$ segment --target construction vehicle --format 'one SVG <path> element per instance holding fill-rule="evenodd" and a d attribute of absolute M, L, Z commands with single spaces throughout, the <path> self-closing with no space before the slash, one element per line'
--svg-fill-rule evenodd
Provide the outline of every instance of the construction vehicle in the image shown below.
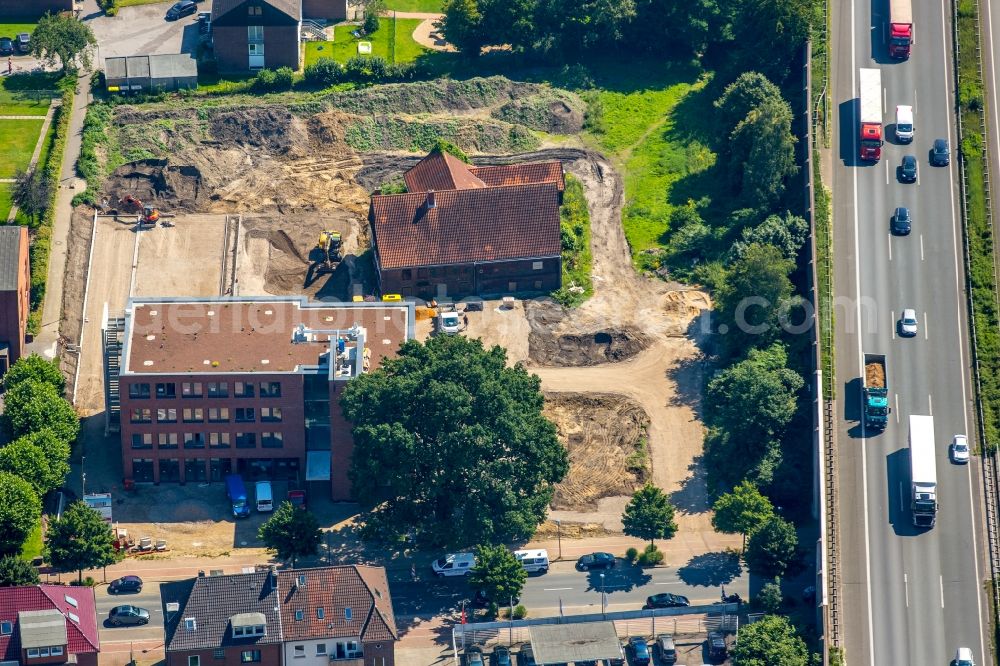
<path fill-rule="evenodd" d="M 159 220 L 160 216 L 159 210 L 154 206 L 145 204 L 135 196 L 129 194 L 119 200 L 119 207 L 128 212 L 139 213 L 139 224 L 144 225 L 155 226 Z"/>
<path fill-rule="evenodd" d="M 342 243 L 342 238 L 340 232 L 332 231 L 324 231 L 320 233 L 318 242 L 316 247 L 322 254 L 318 262 L 315 270 L 317 275 L 327 273 L 333 272 L 342 259 L 341 253 Z"/>
<path fill-rule="evenodd" d="M 875 354 L 864 354 L 864 425 L 879 431 L 884 430 L 888 422 L 888 416 L 889 412 L 885 355 Z"/>
<path fill-rule="evenodd" d="M 938 507 L 936 492 L 937 485 L 933 417 L 928 415 L 910 415 L 909 420 L 909 443 L 911 482 L 911 506 L 913 526 L 930 528 L 934 526 Z"/>
<path fill-rule="evenodd" d="M 879 69 L 862 68 L 860 72 L 860 159 L 868 161 L 879 161 L 883 144 L 882 125 L 883 96 L 881 82 L 881 73 Z"/>
<path fill-rule="evenodd" d="M 914 36 L 911 0 L 890 0 L 889 4 L 890 8 L 889 17 L 889 41 L 888 50 L 891 57 L 899 59 L 904 59 L 910 56 Z"/>

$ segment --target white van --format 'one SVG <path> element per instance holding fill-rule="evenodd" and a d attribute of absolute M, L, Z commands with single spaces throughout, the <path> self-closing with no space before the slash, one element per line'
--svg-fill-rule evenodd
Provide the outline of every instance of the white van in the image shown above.
<path fill-rule="evenodd" d="M 440 577 L 449 576 L 464 576 L 470 573 L 475 567 L 475 557 L 473 553 L 465 552 L 448 554 L 436 560 L 432 564 L 432 568 L 435 574 Z"/>
<path fill-rule="evenodd" d="M 255 491 L 256 505 L 258 512 L 269 512 L 273 511 L 273 495 L 270 481 L 261 481 L 256 483 Z"/>
<path fill-rule="evenodd" d="M 903 143 L 908 143 L 912 141 L 914 137 L 914 118 L 912 106 L 900 105 L 896 107 L 896 120 L 895 131 L 897 140 Z"/>
<path fill-rule="evenodd" d="M 549 558 L 547 550 L 541 549 L 539 550 L 519 550 L 514 552 L 515 556 L 528 573 L 547 573 L 549 566 Z"/>

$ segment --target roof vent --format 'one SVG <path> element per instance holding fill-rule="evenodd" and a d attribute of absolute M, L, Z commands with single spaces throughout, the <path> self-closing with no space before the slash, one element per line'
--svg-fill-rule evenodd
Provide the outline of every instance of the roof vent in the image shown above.
<path fill-rule="evenodd" d="M 432 189 L 427 191 L 426 196 L 426 205 L 428 209 L 432 209 L 436 208 L 436 204 L 435 191 Z"/>
<path fill-rule="evenodd" d="M 158 314 L 157 310 L 150 310 L 150 313 L 149 311 L 150 316 L 155 316 Z"/>
<path fill-rule="evenodd" d="M 207 312 L 207 316 L 213 316 L 215 315 L 215 311 L 213 310 L 208 310 Z"/>
<path fill-rule="evenodd" d="M 147 335 L 146 338 L 147 341 L 151 341 L 155 340 L 155 335 L 151 334 L 149 335 Z"/>
<path fill-rule="evenodd" d="M 153 361 L 151 360 L 147 360 L 143 362 L 143 365 L 148 367 L 153 365 Z"/>

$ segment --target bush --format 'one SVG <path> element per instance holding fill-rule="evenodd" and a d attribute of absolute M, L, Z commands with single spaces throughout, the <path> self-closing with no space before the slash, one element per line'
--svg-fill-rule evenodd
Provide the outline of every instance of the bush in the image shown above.
<path fill-rule="evenodd" d="M 268 69 L 263 69 L 257 72 L 252 84 L 252 89 L 257 92 L 269 92 L 277 89 L 277 75 L 275 71 Z"/>
<path fill-rule="evenodd" d="M 526 616 L 527 612 L 524 605 L 519 604 L 514 607 L 513 612 L 513 619 L 517 620 L 522 619 Z"/>
<path fill-rule="evenodd" d="M 339 83 L 345 80 L 345 68 L 338 62 L 331 58 L 323 57 L 306 67 L 304 73 L 304 79 L 310 85 L 326 87 Z"/>
<path fill-rule="evenodd" d="M 631 547 L 626 550 L 625 559 L 630 563 L 635 563 L 637 559 L 638 555 L 638 551 L 635 547 Z"/>
<path fill-rule="evenodd" d="M 275 73 L 274 90 L 288 90 L 292 88 L 294 77 L 294 71 L 289 67 L 285 66 L 277 69 Z"/>
<path fill-rule="evenodd" d="M 654 544 L 649 544 L 638 558 L 638 563 L 642 566 L 655 566 L 660 564 L 664 561 L 665 557 L 664 553 L 657 548 Z"/>

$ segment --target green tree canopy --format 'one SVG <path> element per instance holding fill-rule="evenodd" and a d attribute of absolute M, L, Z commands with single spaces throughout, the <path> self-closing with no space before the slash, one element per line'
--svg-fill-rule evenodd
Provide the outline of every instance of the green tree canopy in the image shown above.
<path fill-rule="evenodd" d="M 14 440 L 9 446 L 21 443 L 37 446 L 47 458 L 49 476 L 47 480 L 51 489 L 58 488 L 64 481 L 70 470 L 69 460 L 71 453 L 70 444 L 58 438 L 54 432 L 47 427 Z"/>
<path fill-rule="evenodd" d="M 43 497 L 62 482 L 62 478 L 53 474 L 47 455 L 40 447 L 26 438 L 21 438 L 0 449 L 0 471 L 12 473 L 29 482 L 39 497 Z"/>
<path fill-rule="evenodd" d="M 63 572 L 78 571 L 78 580 L 82 581 L 82 570 L 87 569 L 98 568 L 119 562 L 125 555 L 114 548 L 114 537 L 110 528 L 99 513 L 81 500 L 70 503 L 59 520 L 51 522 L 48 529 L 45 547 L 45 559 L 57 570 Z"/>
<path fill-rule="evenodd" d="M 285 501 L 259 529 L 258 536 L 268 548 L 275 551 L 280 559 L 289 560 L 294 568 L 298 558 L 314 555 L 317 551 L 322 539 L 322 535 L 315 515 L 308 511 L 294 506 L 292 503 Z"/>
<path fill-rule="evenodd" d="M 674 519 L 675 509 L 668 497 L 662 490 L 648 482 L 634 493 L 623 514 L 623 530 L 625 534 L 648 541 L 652 544 L 657 539 L 671 539 L 677 531 L 677 525 Z"/>
<path fill-rule="evenodd" d="M 780 577 L 775 577 L 773 581 L 763 585 L 755 600 L 756 605 L 766 613 L 773 614 L 780 611 L 783 601 L 783 595 L 781 589 L 781 581 Z"/>
<path fill-rule="evenodd" d="M 37 569 L 29 562 L 16 555 L 5 555 L 0 560 L 0 587 L 12 587 L 36 585 L 39 583 L 39 577 Z"/>
<path fill-rule="evenodd" d="M 788 277 L 795 265 L 783 256 L 781 250 L 773 246 L 754 243 L 747 247 L 740 258 L 733 262 L 726 273 L 725 282 L 720 287 L 716 296 L 716 316 L 726 349 L 732 354 L 757 347 L 765 347 L 778 338 L 781 331 L 781 317 L 792 301 L 793 287 Z"/>
<path fill-rule="evenodd" d="M 790 66 L 796 59 L 809 36 L 814 7 L 809 0 L 731 0 L 723 4 L 732 10 L 731 30 L 734 41 L 730 43 L 738 50 L 733 55 L 733 60 L 765 74 L 773 81 L 781 81 L 790 73 Z"/>
<path fill-rule="evenodd" d="M 717 113 L 718 122 L 724 134 L 729 135 L 749 114 L 753 110 L 772 100 L 783 100 L 780 88 L 773 83 L 764 75 L 754 71 L 744 72 L 733 82 L 726 87 L 723 93 L 714 103 Z"/>
<path fill-rule="evenodd" d="M 799 251 L 809 237 L 810 230 L 807 222 L 801 217 L 786 211 L 784 216 L 770 215 L 760 224 L 754 227 L 743 229 L 741 238 L 734 242 L 732 249 L 733 256 L 737 259 L 743 257 L 748 247 L 754 244 L 769 245 L 778 248 L 786 259 L 793 261 L 797 258 Z"/>
<path fill-rule="evenodd" d="M 505 350 L 498 346 L 485 350 L 480 340 L 457 336 L 434 336 L 426 344 L 412 340 L 403 344 L 396 358 L 383 360 L 380 368 L 349 381 L 341 401 L 345 416 L 354 424 L 354 451 L 350 475 L 355 497 L 370 512 L 366 529 L 392 538 L 411 533 L 428 545 L 463 547 L 477 543 L 505 543 L 514 538 L 529 538 L 546 515 L 554 485 L 564 477 L 568 467 L 567 454 L 557 437 L 554 425 L 542 415 L 543 401 L 539 379 L 519 366 L 507 367 Z"/>
<path fill-rule="evenodd" d="M 27 481 L 11 473 L 0 471 L 0 555 L 17 555 L 28 536 L 38 526 L 41 515 L 41 501 L 32 486 Z"/>
<path fill-rule="evenodd" d="M 19 437 L 48 429 L 63 442 L 73 443 L 79 431 L 79 420 L 73 408 L 51 384 L 41 382 L 35 379 L 25 379 L 5 393 L 5 410 L 0 419 L 5 429 L 11 437 Z"/>
<path fill-rule="evenodd" d="M 742 666 L 810 666 L 810 657 L 804 641 L 798 636 L 786 617 L 774 615 L 768 615 L 756 622 L 742 626 L 732 650 L 733 662 Z"/>
<path fill-rule="evenodd" d="M 752 533 L 744 556 L 749 570 L 754 574 L 768 577 L 783 576 L 793 564 L 798 556 L 798 545 L 797 534 L 793 525 L 778 516 L 772 516 L 769 520 Z"/>
<path fill-rule="evenodd" d="M 32 54 L 50 65 L 60 64 L 63 71 L 74 69 L 78 60 L 83 69 L 90 69 L 90 59 L 89 47 L 95 45 L 97 41 L 90 27 L 79 20 L 69 13 L 47 14 L 40 19 L 31 36 Z"/>
<path fill-rule="evenodd" d="M 22 382 L 30 379 L 50 384 L 61 396 L 65 390 L 65 378 L 59 368 L 59 359 L 49 360 L 35 353 L 21 358 L 13 364 L 3 378 L 3 385 L 6 390 L 10 390 Z"/>
<path fill-rule="evenodd" d="M 19 169 L 13 174 L 14 182 L 11 186 L 10 193 L 11 200 L 29 217 L 32 226 L 43 214 L 49 203 L 52 190 L 52 182 L 42 169 Z M 22 362 L 23 358 L 16 363 Z"/>
<path fill-rule="evenodd" d="M 744 480 L 729 493 L 722 494 L 714 503 L 713 510 L 712 524 L 715 529 L 722 532 L 732 534 L 743 534 L 745 547 L 746 535 L 767 521 L 773 514 L 773 508 L 771 502 L 749 481 Z"/>
<path fill-rule="evenodd" d="M 719 9 L 717 0 L 688 0 L 682 3 L 671 0 L 636 0 L 636 16 L 629 27 L 625 38 L 638 48 L 651 53 L 667 53 L 680 58 L 686 56 L 700 56 L 706 49 L 713 29 L 719 29 Z"/>
<path fill-rule="evenodd" d="M 508 604 L 510 599 L 519 597 L 527 580 L 527 572 L 509 549 L 502 545 L 478 545 L 476 549 L 476 566 L 468 575 L 469 584 L 472 588 L 482 590 L 490 601 L 502 606 Z"/>
<path fill-rule="evenodd" d="M 475 57 L 479 55 L 483 46 L 488 43 L 483 24 L 483 18 L 480 12 L 477 0 L 445 0 L 443 11 L 444 16 L 441 22 L 441 31 L 446 40 L 453 45 L 462 53 L 471 57 Z"/>
<path fill-rule="evenodd" d="M 739 179 L 739 192 L 744 201 L 750 206 L 765 210 L 772 205 L 783 195 L 786 181 L 798 171 L 795 153 L 796 139 L 791 129 L 792 113 L 790 105 L 780 98 L 766 101 L 749 112 L 733 131 L 731 141 L 734 163 L 743 167 L 732 170 L 733 177 Z"/>

